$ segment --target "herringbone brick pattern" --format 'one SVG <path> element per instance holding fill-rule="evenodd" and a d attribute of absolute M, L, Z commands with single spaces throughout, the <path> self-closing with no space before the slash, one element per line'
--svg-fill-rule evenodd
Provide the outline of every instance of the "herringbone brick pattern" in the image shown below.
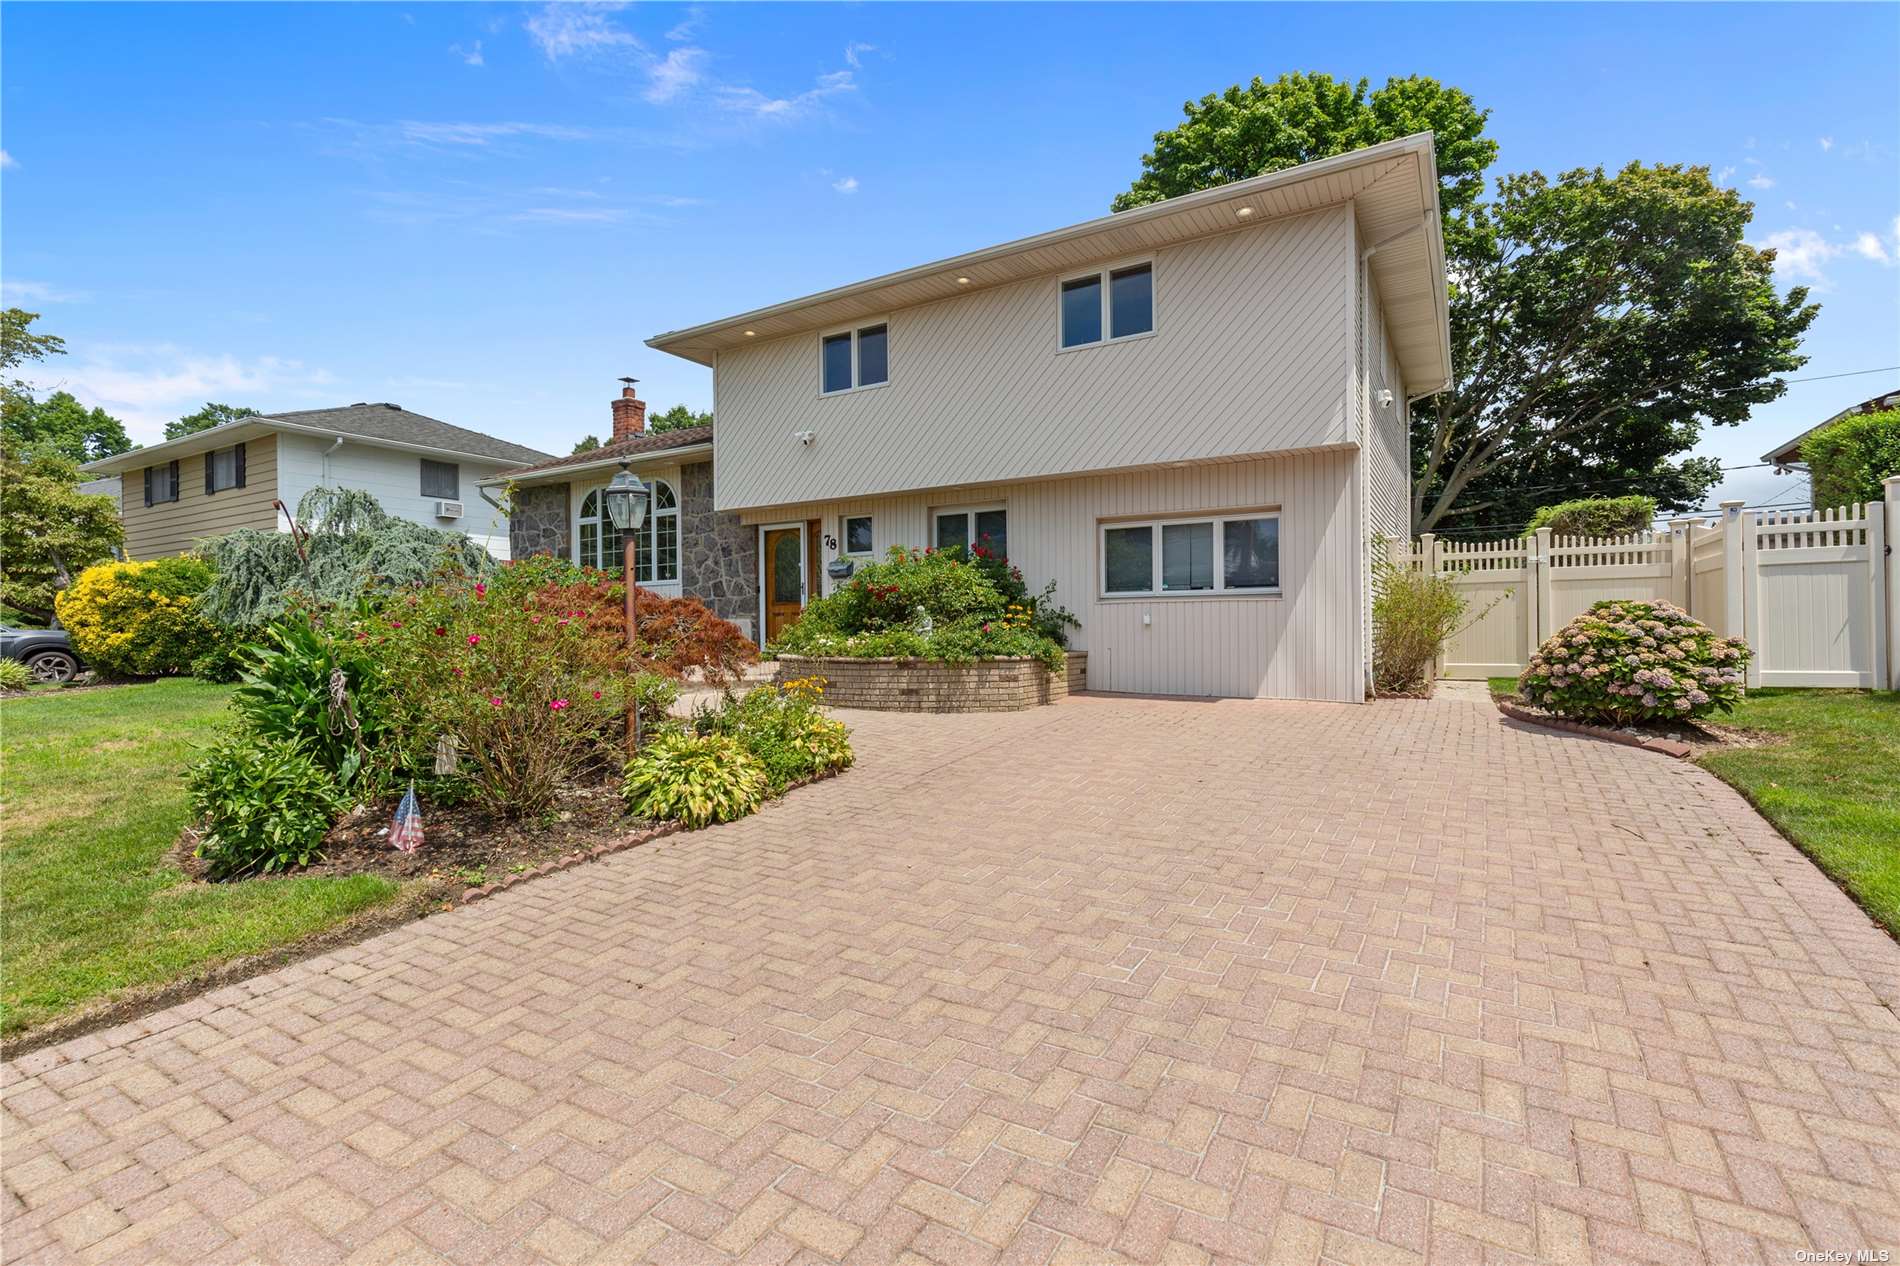
<path fill-rule="evenodd" d="M 854 714 L 862 766 L 742 822 L 617 855 L 6 1067 L 4 1093 L 5 1254 L 9 1262 L 1060 1262 L 1793 1262 L 1799 1249 L 1900 1248 L 1900 1092 L 1899 951 L 1727 790 L 1699 771 L 1645 752 L 1507 727 L 1487 705 L 1202 703 L 1086 698 L 1029 713 L 942 717 Z"/>

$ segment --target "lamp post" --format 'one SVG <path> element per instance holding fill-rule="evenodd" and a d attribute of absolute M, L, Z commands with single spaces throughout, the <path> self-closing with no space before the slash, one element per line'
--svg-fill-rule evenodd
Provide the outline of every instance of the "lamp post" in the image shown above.
<path fill-rule="evenodd" d="M 630 668 L 636 644 L 635 559 L 637 535 L 646 520 L 650 496 L 648 487 L 623 462 L 620 469 L 603 493 L 607 516 L 623 538 L 623 578 L 625 593 L 625 634 Z M 637 698 L 630 704 L 627 714 L 627 741 L 630 754 L 638 748 L 640 736 L 639 704 Z"/>

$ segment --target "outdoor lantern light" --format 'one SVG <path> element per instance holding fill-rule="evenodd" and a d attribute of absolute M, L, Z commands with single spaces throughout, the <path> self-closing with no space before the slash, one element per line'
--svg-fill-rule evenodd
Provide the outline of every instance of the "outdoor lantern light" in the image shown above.
<path fill-rule="evenodd" d="M 644 525 L 651 493 L 645 484 L 624 464 L 605 490 L 604 497 L 607 515 L 619 532 L 637 531 Z"/>

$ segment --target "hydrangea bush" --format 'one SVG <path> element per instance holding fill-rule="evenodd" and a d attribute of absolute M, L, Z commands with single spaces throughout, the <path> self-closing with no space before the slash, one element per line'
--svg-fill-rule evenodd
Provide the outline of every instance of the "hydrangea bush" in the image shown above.
<path fill-rule="evenodd" d="M 1706 626 L 1671 604 L 1636 601 L 1598 602 L 1542 644 L 1518 680 L 1523 698 L 1559 716 L 1621 725 L 1639 721 L 1696 719 L 1718 710 L 1729 712 L 1740 697 L 1750 650 L 1741 639 L 1719 638 Z"/>

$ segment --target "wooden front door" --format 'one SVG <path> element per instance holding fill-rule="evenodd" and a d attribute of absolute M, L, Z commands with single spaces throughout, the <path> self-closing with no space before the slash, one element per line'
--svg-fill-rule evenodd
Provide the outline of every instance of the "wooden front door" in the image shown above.
<path fill-rule="evenodd" d="M 802 611 L 804 596 L 804 568 L 802 530 L 796 527 L 766 530 L 763 535 L 765 638 L 767 642 L 775 640 L 783 628 L 797 619 Z"/>

